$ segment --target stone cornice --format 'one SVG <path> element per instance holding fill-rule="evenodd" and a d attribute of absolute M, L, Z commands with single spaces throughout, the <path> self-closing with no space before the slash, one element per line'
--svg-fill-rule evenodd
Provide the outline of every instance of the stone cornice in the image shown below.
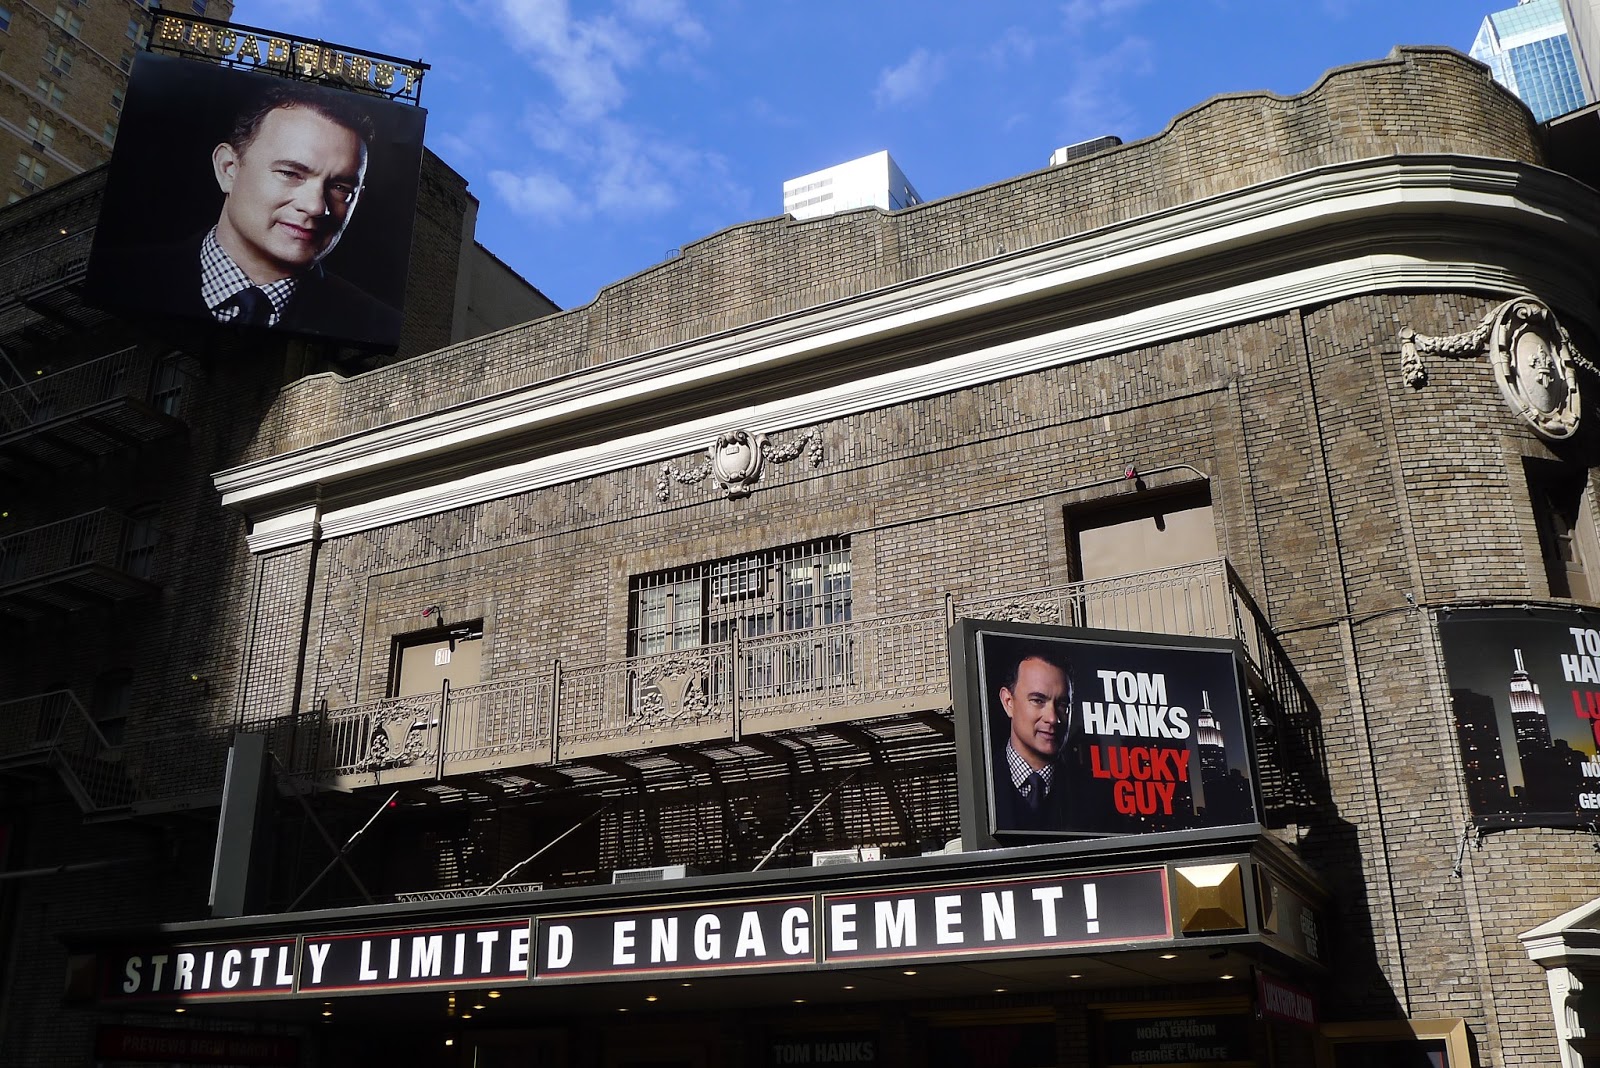
<path fill-rule="evenodd" d="M 1451 156 L 1389 157 L 1319 169 L 1152 215 L 1087 235 L 702 342 L 675 347 L 223 472 L 215 477 L 225 504 L 261 522 L 319 505 L 321 532 L 330 537 L 693 451 L 730 424 L 773 432 L 1206 330 L 1302 305 L 1383 290 L 1535 290 L 1557 306 L 1591 308 L 1596 271 L 1586 251 L 1600 235 L 1600 197 L 1562 176 L 1526 164 Z M 914 362 L 753 405 L 733 403 L 714 414 L 684 422 L 672 413 L 711 394 L 737 398 L 743 385 L 771 385 L 838 352 L 908 345 L 931 330 L 958 331 L 965 322 L 1017 313 L 1077 295 L 1079 323 L 933 360 Z M 276 522 L 250 542 L 258 550 L 310 537 L 314 522 Z M 656 413 L 653 426 L 633 421 L 604 443 L 593 444 L 593 429 L 643 404 Z M 519 460 L 495 467 L 495 454 L 514 454 Z"/>

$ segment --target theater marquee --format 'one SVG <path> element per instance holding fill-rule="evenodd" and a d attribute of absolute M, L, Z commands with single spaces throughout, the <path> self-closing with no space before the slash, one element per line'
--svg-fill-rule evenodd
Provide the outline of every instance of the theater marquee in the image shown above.
<path fill-rule="evenodd" d="M 106 1004 L 198 999 L 242 999 L 408 989 L 456 989 L 464 986 L 563 983 L 650 975 L 808 969 L 972 957 L 1038 956 L 1171 939 L 1174 934 L 1165 867 L 968 882 L 869 891 L 718 900 L 666 907 L 584 911 L 465 924 L 306 934 L 245 940 L 130 947 L 102 957 L 97 995 Z"/>

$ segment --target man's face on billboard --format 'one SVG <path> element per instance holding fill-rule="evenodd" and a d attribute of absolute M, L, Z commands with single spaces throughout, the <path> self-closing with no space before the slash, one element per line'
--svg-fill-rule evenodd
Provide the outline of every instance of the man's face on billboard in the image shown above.
<path fill-rule="evenodd" d="M 1068 680 L 1059 668 L 1039 658 L 1031 657 L 1020 662 L 1014 688 L 1002 687 L 999 692 L 1001 703 L 1011 722 L 1011 745 L 1018 755 L 1036 770 L 1055 760 L 1070 721 Z"/>
<path fill-rule="evenodd" d="M 356 206 L 366 167 L 366 150 L 359 134 L 305 107 L 284 107 L 268 113 L 261 122 L 256 136 L 242 151 L 224 142 L 213 153 L 214 172 L 226 199 L 217 229 L 218 242 L 255 284 L 262 285 L 309 270 L 335 247 Z"/>

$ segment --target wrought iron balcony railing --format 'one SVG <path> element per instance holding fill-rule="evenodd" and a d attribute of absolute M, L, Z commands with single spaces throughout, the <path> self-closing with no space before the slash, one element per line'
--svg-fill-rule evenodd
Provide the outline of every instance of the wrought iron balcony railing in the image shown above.
<path fill-rule="evenodd" d="M 138 794 L 122 761 L 122 750 L 109 742 L 85 706 L 70 689 L 61 689 L 0 703 L 0 769 L 43 765 L 55 770 L 85 813 L 112 810 L 133 804 Z"/>
<path fill-rule="evenodd" d="M 158 359 L 149 348 L 129 347 L 50 375 L 30 378 L 0 392 L 0 470 L 24 475 L 58 469 L 168 435 L 181 429 L 180 405 L 189 381 L 187 360 L 174 356 Z"/>
<path fill-rule="evenodd" d="M 0 303 L 11 301 L 23 294 L 47 284 L 68 279 L 80 272 L 87 262 L 95 231 L 90 228 L 0 262 Z"/>
<path fill-rule="evenodd" d="M 18 532 L 0 540 L 0 610 L 28 616 L 48 608 L 73 609 L 92 603 L 123 600 L 155 590 L 155 558 L 162 534 L 151 520 L 127 516 L 110 509 L 101 509 Z"/>
<path fill-rule="evenodd" d="M 158 362 L 149 349 L 130 346 L 58 372 L 29 379 L 0 392 L 0 430 L 11 432 L 61 419 L 115 400 L 128 399 L 151 402 L 160 408 L 171 407 L 168 396 L 153 397 L 152 373 Z"/>
<path fill-rule="evenodd" d="M 806 726 L 946 709 L 951 704 L 946 631 L 956 617 L 1003 619 L 1237 639 L 1246 650 L 1258 747 L 1284 766 L 1262 776 L 1283 806 L 1307 791 L 1299 767 L 1321 768 L 1315 709 L 1261 614 L 1226 561 L 1218 559 L 1110 579 L 1075 583 L 998 597 L 947 600 L 941 608 L 868 618 L 612 662 L 567 667 L 556 661 L 547 673 L 303 715 L 298 722 L 291 773 L 304 780 L 360 785 L 483 775 L 600 755 L 673 746 Z"/>

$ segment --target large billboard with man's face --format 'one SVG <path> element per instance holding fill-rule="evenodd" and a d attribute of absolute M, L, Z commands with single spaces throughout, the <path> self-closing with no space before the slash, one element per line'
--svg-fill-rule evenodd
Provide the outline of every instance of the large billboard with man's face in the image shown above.
<path fill-rule="evenodd" d="M 958 750 L 964 839 L 971 845 L 1174 831 L 1255 823 L 1258 807 L 1235 646 L 1219 640 L 963 619 L 952 634 L 952 668 L 961 745 Z"/>
<path fill-rule="evenodd" d="M 128 87 L 86 281 L 89 299 L 108 309 L 179 316 L 227 326 L 320 337 L 375 348 L 391 348 L 398 342 L 426 115 L 419 107 L 306 81 L 234 69 L 192 59 L 148 52 L 138 55 Z"/>

